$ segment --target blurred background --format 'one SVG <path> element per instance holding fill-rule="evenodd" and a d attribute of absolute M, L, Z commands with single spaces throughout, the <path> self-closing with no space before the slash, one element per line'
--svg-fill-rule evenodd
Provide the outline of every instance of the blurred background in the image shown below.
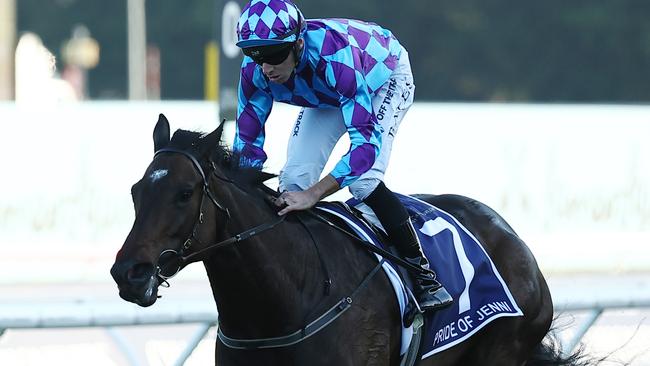
<path fill-rule="evenodd" d="M 391 30 L 409 51 L 416 85 L 416 102 L 402 124 L 386 179 L 388 185 L 401 193 L 458 193 L 483 201 L 501 213 L 530 246 L 550 284 L 556 305 L 558 336 L 567 350 L 581 340 L 589 353 L 634 365 L 650 365 L 650 145 L 650 1 L 634 0 L 574 1 L 437 1 L 336 0 L 325 2 L 296 1 L 306 18 L 342 17 L 373 21 Z M 165 113 L 174 128 L 211 131 L 222 117 L 228 120 L 226 143 L 232 138 L 240 53 L 236 46 L 235 26 L 244 1 L 208 0 L 0 0 L 0 165 L 0 365 L 41 365 L 44 359 L 56 365 L 135 365 L 210 364 L 213 356 L 216 310 L 200 263 L 184 269 L 154 307 L 142 310 L 121 301 L 108 271 L 134 219 L 129 187 L 141 177 L 153 154 L 151 134 L 159 113 Z M 284 163 L 287 139 L 299 109 L 276 104 L 267 126 L 268 171 L 277 173 Z M 330 168 L 347 149 L 345 137 L 332 156 Z M 333 198 L 344 200 L 350 195 L 343 191 Z"/>

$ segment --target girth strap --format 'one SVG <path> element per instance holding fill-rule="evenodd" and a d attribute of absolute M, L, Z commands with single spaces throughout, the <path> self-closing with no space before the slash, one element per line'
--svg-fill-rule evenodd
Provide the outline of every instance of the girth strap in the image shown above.
<path fill-rule="evenodd" d="M 351 295 L 345 297 L 318 318 L 299 330 L 288 335 L 270 338 L 252 339 L 238 339 L 227 337 L 219 327 L 217 332 L 218 338 L 224 345 L 230 348 L 252 350 L 252 349 L 275 348 L 284 347 L 296 344 L 312 336 L 335 320 L 352 306 L 354 299 L 359 292 L 367 286 L 370 281 L 380 269 L 386 260 L 382 260 L 373 268 Z"/>

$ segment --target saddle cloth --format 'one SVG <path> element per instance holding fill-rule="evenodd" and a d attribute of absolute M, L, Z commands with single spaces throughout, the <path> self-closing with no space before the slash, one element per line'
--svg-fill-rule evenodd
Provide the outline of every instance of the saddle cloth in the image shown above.
<path fill-rule="evenodd" d="M 477 239 L 451 215 L 425 202 L 411 196 L 397 195 L 408 211 L 422 244 L 423 250 L 438 278 L 454 299 L 454 303 L 446 308 L 425 314 L 424 331 L 421 353 L 425 358 L 447 349 L 466 340 L 492 321 L 500 317 L 519 316 L 523 314 L 489 256 Z M 361 238 L 385 249 L 378 236 L 367 223 L 337 204 L 325 203 L 316 207 L 320 210 L 339 217 Z M 383 266 L 384 271 L 392 283 L 403 317 L 411 299 L 395 265 L 387 261 Z M 402 328 L 401 354 L 406 353 L 413 334 L 413 327 Z M 378 223 L 375 217 L 368 217 L 369 210 L 357 201 L 351 200 L 346 203 L 352 207 L 358 207 L 368 221 Z"/>

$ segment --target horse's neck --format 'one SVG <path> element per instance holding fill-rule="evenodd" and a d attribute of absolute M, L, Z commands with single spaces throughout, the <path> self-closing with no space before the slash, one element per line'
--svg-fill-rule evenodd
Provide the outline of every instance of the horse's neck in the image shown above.
<path fill-rule="evenodd" d="M 318 258 L 308 236 L 299 224 L 286 221 L 276 227 L 230 247 L 216 252 L 205 264 L 220 315 L 221 324 L 225 332 L 234 337 L 267 337 L 278 332 L 291 331 L 304 324 L 305 311 L 316 304 L 320 295 L 310 289 L 322 281 Z M 232 216 L 227 228 L 228 235 L 233 235 L 260 224 L 277 219 L 277 214 L 271 210 L 265 202 L 233 187 L 231 190 L 219 192 L 223 205 L 229 207 Z"/>

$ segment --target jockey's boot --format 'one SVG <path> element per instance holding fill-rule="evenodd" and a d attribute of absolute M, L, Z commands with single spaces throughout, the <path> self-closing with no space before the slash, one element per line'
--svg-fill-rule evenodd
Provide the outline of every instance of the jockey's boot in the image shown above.
<path fill-rule="evenodd" d="M 389 240 L 397 249 L 400 255 L 408 262 L 427 270 L 427 274 L 421 273 L 415 274 L 410 270 L 414 285 L 414 292 L 422 311 L 449 306 L 454 300 L 443 286 L 437 281 L 435 273 L 430 270 L 428 261 L 423 255 L 420 243 L 409 217 L 408 212 L 395 194 L 386 187 L 384 183 L 380 182 L 373 192 L 363 200 L 374 212 L 388 235 Z"/>
<path fill-rule="evenodd" d="M 430 269 L 428 260 L 423 254 L 419 240 L 410 219 L 407 219 L 404 223 L 395 228 L 388 233 L 389 239 L 393 244 L 398 245 L 397 249 L 400 254 L 406 261 L 427 271 L 427 273 L 409 271 L 413 282 L 415 295 L 422 311 L 433 310 L 443 308 L 452 304 L 454 300 L 441 283 L 437 281 L 435 272 Z"/>

